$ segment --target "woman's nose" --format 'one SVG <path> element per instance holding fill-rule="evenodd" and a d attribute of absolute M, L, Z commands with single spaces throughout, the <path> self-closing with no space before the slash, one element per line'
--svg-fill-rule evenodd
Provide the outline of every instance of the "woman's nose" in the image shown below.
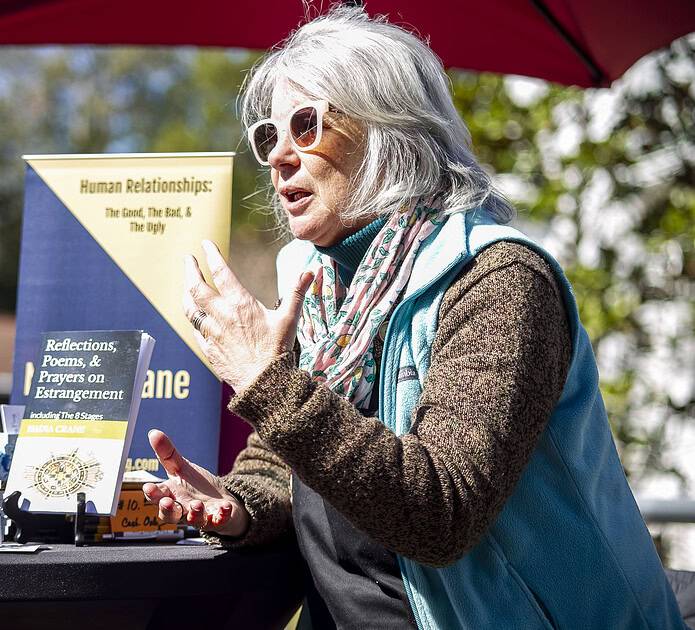
<path fill-rule="evenodd" d="M 285 130 L 278 132 L 278 139 L 276 144 L 268 155 L 268 162 L 271 167 L 277 169 L 287 165 L 295 166 L 299 164 L 299 156 L 289 137 L 289 133 Z"/>

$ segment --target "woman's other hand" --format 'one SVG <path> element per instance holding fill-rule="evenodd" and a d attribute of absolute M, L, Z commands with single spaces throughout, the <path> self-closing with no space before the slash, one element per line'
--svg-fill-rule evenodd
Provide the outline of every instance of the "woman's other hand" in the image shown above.
<path fill-rule="evenodd" d="M 182 521 L 192 526 L 225 535 L 238 537 L 245 533 L 249 524 L 249 516 L 244 506 L 224 488 L 219 478 L 203 468 L 189 461 L 180 454 L 168 436 L 159 430 L 154 429 L 149 432 L 148 437 L 153 450 L 169 476 L 168 480 L 161 483 L 145 483 L 142 489 L 146 498 L 159 506 L 159 519 L 166 523 L 177 523 Z"/>
<path fill-rule="evenodd" d="M 196 326 L 196 339 L 217 376 L 226 382 L 239 394 L 277 357 L 292 349 L 296 335 L 296 329 L 305 293 L 314 277 L 308 273 L 302 274 L 293 292 L 276 311 L 268 309 L 250 293 L 245 288 L 230 269 L 215 244 L 209 241 L 202 241 L 214 287 L 207 284 L 194 257 L 185 256 L 185 285 L 183 302 L 186 315 Z"/>

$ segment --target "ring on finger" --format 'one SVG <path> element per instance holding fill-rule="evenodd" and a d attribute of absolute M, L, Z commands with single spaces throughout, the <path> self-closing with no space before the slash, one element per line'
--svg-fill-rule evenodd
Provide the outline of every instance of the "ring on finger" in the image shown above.
<path fill-rule="evenodd" d="M 203 320 L 209 315 L 203 310 L 199 308 L 194 314 L 191 320 L 191 323 L 195 329 L 202 333 L 201 328 Z"/>
<path fill-rule="evenodd" d="M 173 503 L 179 506 L 181 510 L 181 516 L 179 520 L 179 521 L 183 521 L 186 515 L 186 511 L 183 506 L 182 503 L 177 500 L 173 499 Z"/>

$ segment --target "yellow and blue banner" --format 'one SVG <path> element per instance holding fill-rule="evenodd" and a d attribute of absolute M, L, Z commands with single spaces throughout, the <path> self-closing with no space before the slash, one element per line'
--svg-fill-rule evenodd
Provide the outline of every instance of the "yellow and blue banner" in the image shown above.
<path fill-rule="evenodd" d="M 146 440 L 148 430 L 156 427 L 168 433 L 186 456 L 211 470 L 217 471 L 222 388 L 199 350 L 181 306 L 183 286 L 183 255 L 191 253 L 203 260 L 202 239 L 214 240 L 223 252 L 228 251 L 231 214 L 233 153 L 159 154 L 27 156 L 25 205 L 21 249 L 12 404 L 26 404 L 44 330 L 146 330 L 157 342 L 143 390 L 139 416 L 126 469 L 163 473 Z"/>

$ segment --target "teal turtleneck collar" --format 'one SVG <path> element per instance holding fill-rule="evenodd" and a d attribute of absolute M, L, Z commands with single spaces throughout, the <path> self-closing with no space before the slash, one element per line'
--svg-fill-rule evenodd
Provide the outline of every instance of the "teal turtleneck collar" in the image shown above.
<path fill-rule="evenodd" d="M 316 250 L 330 257 L 336 261 L 341 282 L 346 286 L 350 285 L 359 264 L 378 233 L 386 222 L 386 217 L 382 216 L 353 234 L 336 244 L 328 247 L 322 247 L 316 246 Z"/>

